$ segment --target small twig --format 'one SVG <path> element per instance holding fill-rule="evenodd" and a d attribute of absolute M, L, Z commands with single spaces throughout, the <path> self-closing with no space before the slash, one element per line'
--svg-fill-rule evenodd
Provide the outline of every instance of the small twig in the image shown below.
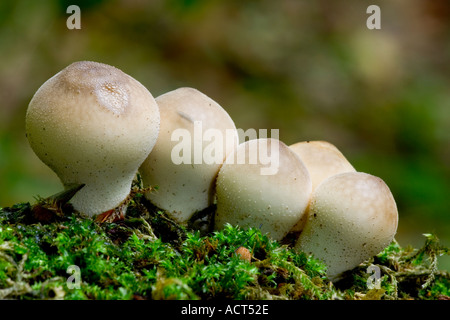
<path fill-rule="evenodd" d="M 5 253 L 0 251 L 0 257 L 8 261 L 15 267 L 16 271 L 15 282 L 9 278 L 5 281 L 11 286 L 4 289 L 0 289 L 0 299 L 4 299 L 11 295 L 16 296 L 28 293 L 32 291 L 32 289 L 28 283 L 22 281 L 23 278 L 27 278 L 31 277 L 23 272 L 25 263 L 28 258 L 28 254 L 23 254 L 21 261 L 17 264 L 15 260 L 9 255 Z M 12 250 L 12 247 L 7 241 L 0 246 L 0 250 Z"/>
<path fill-rule="evenodd" d="M 153 239 L 151 240 L 156 240 L 157 238 L 153 231 L 153 230 L 149 223 L 144 219 L 142 219 L 147 231 L 149 232 L 150 236 Z"/>

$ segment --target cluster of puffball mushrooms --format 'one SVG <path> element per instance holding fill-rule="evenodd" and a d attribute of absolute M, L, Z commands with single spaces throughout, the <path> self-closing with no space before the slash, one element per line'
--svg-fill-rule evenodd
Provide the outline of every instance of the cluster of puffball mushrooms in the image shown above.
<path fill-rule="evenodd" d="M 45 82 L 36 92 L 29 104 L 26 116 L 26 134 L 32 148 L 38 157 L 55 172 L 67 189 L 74 185 L 85 184 L 71 200 L 73 208 L 91 218 L 120 206 L 129 195 L 135 173 L 140 172 L 144 187 L 157 186 L 157 190 L 146 192 L 146 198 L 180 224 L 185 224 L 195 213 L 215 204 L 214 227 L 218 231 L 227 224 L 258 228 L 276 241 L 290 234 L 299 234 L 294 247 L 323 261 L 327 266 L 327 274 L 332 280 L 380 252 L 393 240 L 397 229 L 398 215 L 395 201 L 387 185 L 378 177 L 357 171 L 333 144 L 323 141 L 304 141 L 289 146 L 272 138 L 258 138 L 238 143 L 238 135 L 234 122 L 219 104 L 194 88 L 180 88 L 155 98 L 140 82 L 116 68 L 102 63 L 82 61 L 73 63 Z M 194 133 L 194 123 L 201 123 L 204 133 L 209 129 L 219 130 L 228 140 L 219 144 L 222 161 L 210 161 L 179 163 L 173 162 L 173 151 L 179 141 L 174 141 L 173 132 L 179 128 Z M 278 157 L 278 171 L 274 174 L 262 175 L 260 169 L 265 164 L 231 161 L 226 160 L 235 157 L 248 160 L 253 146 L 266 145 Z M 194 135 L 193 147 L 205 151 L 212 143 Z"/>

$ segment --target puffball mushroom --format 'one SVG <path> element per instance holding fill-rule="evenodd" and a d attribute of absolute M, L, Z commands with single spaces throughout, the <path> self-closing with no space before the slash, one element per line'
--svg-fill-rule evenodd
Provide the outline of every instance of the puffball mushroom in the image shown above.
<path fill-rule="evenodd" d="M 216 183 L 217 205 L 215 217 L 215 229 L 222 229 L 227 223 L 245 228 L 249 227 L 260 228 L 263 233 L 268 233 L 270 237 L 276 240 L 281 240 L 304 214 L 310 198 L 312 186 L 309 174 L 305 166 L 299 157 L 282 142 L 274 139 L 254 139 L 241 144 L 227 158 L 219 172 Z M 262 147 L 266 149 L 269 161 L 251 161 L 254 156 L 264 154 Z M 276 161 L 277 171 L 262 171 L 268 164 L 272 165 Z"/>
<path fill-rule="evenodd" d="M 233 150 L 238 144 L 238 134 L 234 122 L 225 110 L 216 102 L 196 89 L 183 87 L 164 94 L 156 98 L 161 113 L 161 130 L 155 147 L 140 168 L 141 177 L 145 186 L 158 186 L 157 190 L 146 193 L 146 198 L 159 208 L 165 210 L 170 217 L 179 223 L 186 223 L 196 212 L 207 208 L 214 203 L 214 185 L 217 174 L 227 154 Z"/>
<path fill-rule="evenodd" d="M 327 178 L 336 174 L 347 172 L 357 172 L 354 168 L 336 146 L 326 141 L 303 141 L 290 145 L 289 148 L 299 155 L 307 168 L 311 178 L 312 184 L 312 190 L 314 191 L 321 182 Z M 296 232 L 301 231 L 305 222 L 302 218 L 293 228 L 291 231 Z M 302 217 L 306 218 L 306 214 Z"/>
<path fill-rule="evenodd" d="M 391 243 L 396 233 L 398 221 L 398 213 L 394 198 L 388 187 L 382 179 L 366 173 L 358 172 L 349 172 L 335 175 L 328 178 L 321 183 L 312 195 L 307 221 L 297 241 L 295 248 L 322 260 L 328 267 L 327 271 L 329 278 L 333 281 L 338 280 L 342 272 L 350 270 L 371 257 L 377 254 Z"/>
<path fill-rule="evenodd" d="M 89 216 L 99 214 L 119 206 L 129 194 L 132 181 L 139 167 L 151 151 L 158 136 L 160 119 L 158 107 L 151 93 L 139 82 L 115 67 L 100 63 L 87 61 L 73 63 L 49 79 L 39 88 L 30 101 L 26 115 L 26 131 L 28 140 L 36 155 L 56 173 L 66 188 L 76 184 L 86 184 L 71 200 L 75 209 Z"/>
<path fill-rule="evenodd" d="M 315 190 L 318 185 L 325 179 L 336 174 L 346 172 L 355 172 L 356 170 L 339 150 L 336 146 L 326 141 L 304 141 L 293 144 L 288 147 L 298 154 L 306 166 L 310 174 L 312 183 L 312 189 Z"/>

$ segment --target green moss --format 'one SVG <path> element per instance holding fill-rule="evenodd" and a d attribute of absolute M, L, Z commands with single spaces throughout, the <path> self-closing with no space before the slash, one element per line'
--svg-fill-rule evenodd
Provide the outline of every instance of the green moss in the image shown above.
<path fill-rule="evenodd" d="M 136 192 L 130 200 L 126 219 L 108 223 L 100 223 L 92 219 L 83 218 L 69 206 L 59 203 L 52 208 L 44 199 L 39 199 L 37 204 L 22 203 L 9 208 L 0 209 L 0 298 L 27 299 L 215 299 L 219 298 L 240 299 L 446 299 L 449 295 L 450 275 L 437 269 L 437 256 L 449 253 L 449 249 L 441 246 L 436 236 L 427 234 L 424 245 L 421 249 L 402 248 L 394 241 L 380 254 L 343 275 L 342 280 L 333 284 L 326 278 L 326 267 L 319 261 L 301 252 L 294 251 L 290 245 L 271 240 L 258 229 L 245 230 L 228 225 L 222 231 L 211 231 L 209 222 L 202 230 L 177 225 L 161 211 L 149 205 L 140 193 Z M 368 288 L 369 266 L 376 266 L 380 271 L 380 287 Z M 252 257 L 250 261 L 241 258 L 235 251 L 240 247 L 248 248 Z M 75 282 L 75 274 L 68 272 L 70 266 L 79 267 L 79 283 Z M 42 214 L 42 205 L 48 210 Z"/>

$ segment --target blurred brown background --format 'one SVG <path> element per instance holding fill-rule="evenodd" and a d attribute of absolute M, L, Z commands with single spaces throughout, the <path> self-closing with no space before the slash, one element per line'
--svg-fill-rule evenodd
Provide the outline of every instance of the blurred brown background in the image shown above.
<path fill-rule="evenodd" d="M 57 1 L 7 0 L 0 3 L 0 206 L 8 206 L 17 202 L 34 201 L 35 196 L 48 196 L 61 190 L 62 186 L 56 176 L 32 152 L 25 137 L 24 120 L 27 105 L 35 91 L 50 77 L 74 61 L 91 60 L 114 65 L 143 83 L 155 97 L 181 86 L 195 87 L 215 100 L 227 110 L 239 128 L 280 129 L 280 139 L 289 144 L 305 140 L 326 140 L 335 144 L 358 170 L 379 176 L 389 185 L 397 201 L 400 217 L 397 239 L 401 245 L 421 246 L 425 240 L 421 233 L 434 232 L 446 245 L 450 244 L 450 2 L 445 0 L 406 0 L 384 1 L 343 0 L 339 1 L 279 0 L 221 1 L 217 0 L 117 1 L 88 0 L 82 1 Z M 381 30 L 370 30 L 366 27 L 367 7 L 375 3 L 381 7 Z M 81 30 L 70 30 L 66 27 L 67 7 L 75 3 L 81 8 Z M 445 257 L 440 268 L 450 269 L 450 261 Z"/>

